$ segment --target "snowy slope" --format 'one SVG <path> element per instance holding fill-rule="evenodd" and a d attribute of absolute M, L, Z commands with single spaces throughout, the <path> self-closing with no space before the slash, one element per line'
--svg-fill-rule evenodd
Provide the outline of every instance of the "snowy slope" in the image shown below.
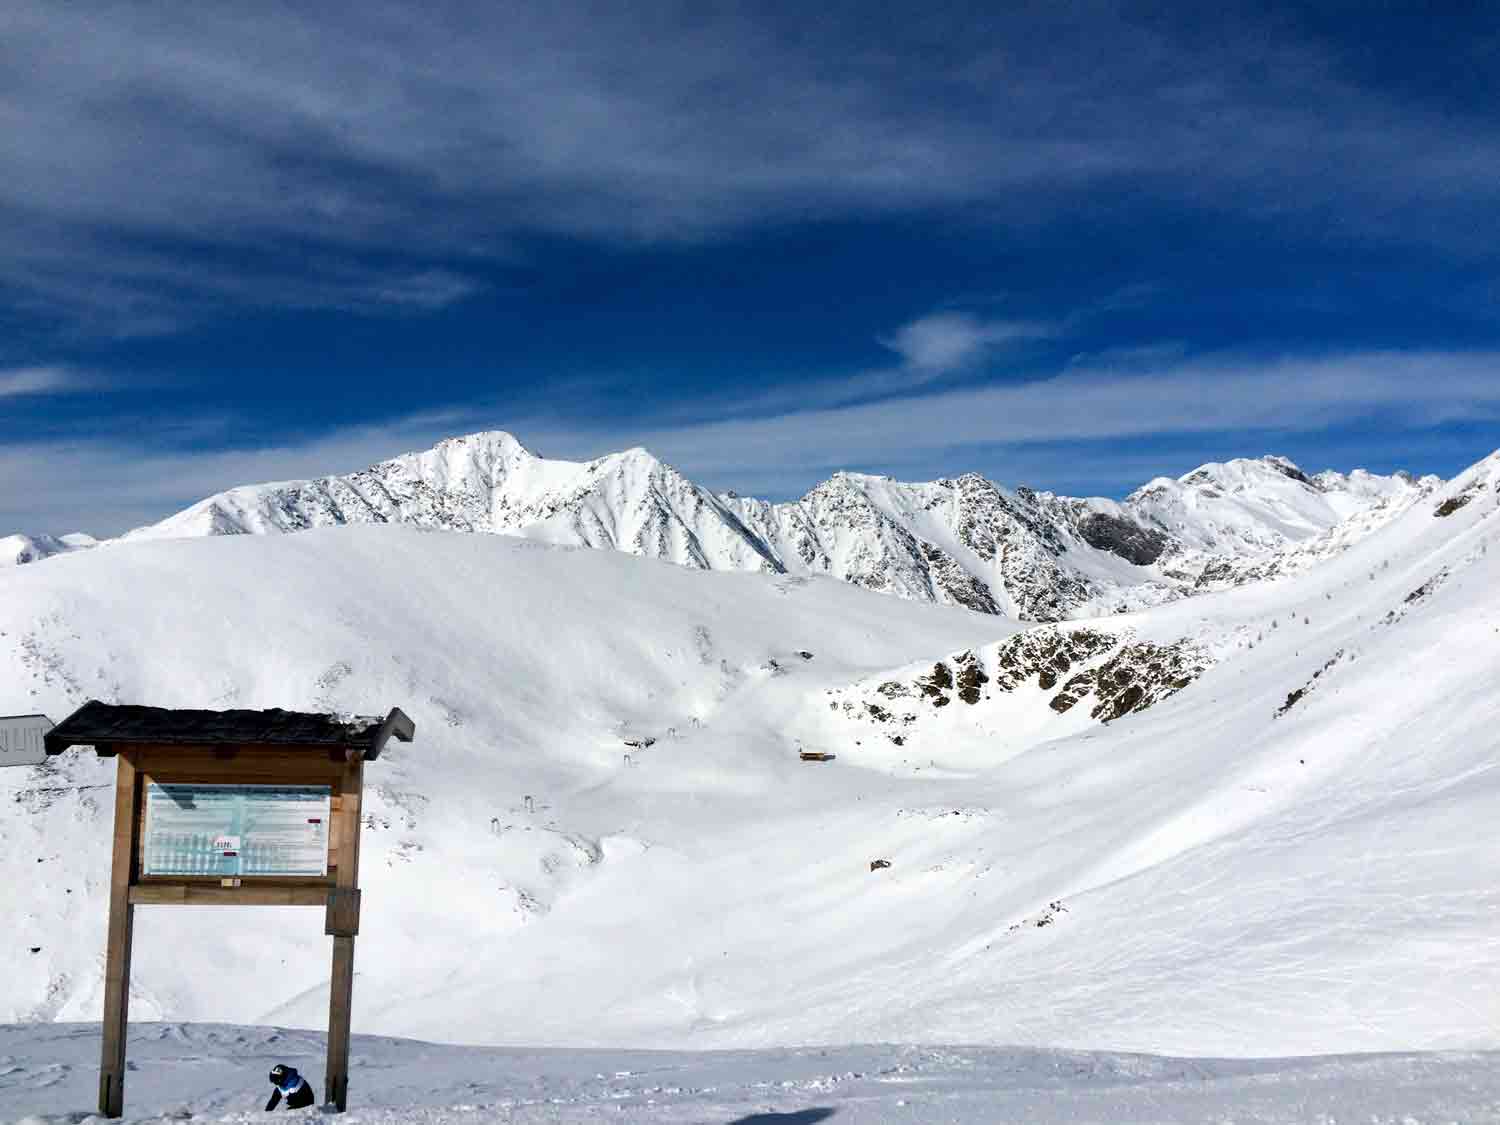
<path fill-rule="evenodd" d="M 343 527 L 297 535 L 126 543 L 0 574 L 0 711 L 65 713 L 87 696 L 185 706 L 287 706 L 367 712 L 399 704 L 417 719 L 418 739 L 374 767 L 356 1025 L 371 1032 L 505 1044 L 731 1046 L 866 1042 L 1019 1043 L 1235 1056 L 1500 1044 L 1500 841 L 1479 827 L 1500 816 L 1494 733 L 1500 726 L 1500 453 L 1304 573 L 1008 641 L 1014 627 L 989 616 L 883 597 L 829 579 L 694 571 L 609 553 L 402 527 Z M 0 953 L 0 1019 L 90 1019 L 98 1009 L 108 768 L 80 756 L 0 778 L 0 884 L 13 936 Z M 326 1013 L 326 944 L 314 912 L 238 911 L 232 930 L 212 912 L 140 912 L 133 1014 L 318 1026 Z M 941 662 L 955 684 L 890 700 L 880 687 L 930 681 Z M 903 743 L 869 708 L 902 706 Z M 977 663 L 988 678 L 968 702 L 958 674 Z M 1055 664 L 1057 635 L 1080 635 L 1067 669 Z M 798 762 L 797 747 L 837 754 L 824 764 Z"/>
<path fill-rule="evenodd" d="M 811 781 L 776 719 L 814 684 L 835 683 L 916 654 L 994 636 L 994 619 L 882 598 L 836 582 L 697 572 L 609 553 L 559 549 L 519 540 L 389 527 L 350 527 L 294 535 L 132 543 L 5 572 L 0 606 L 0 713 L 44 711 L 59 719 L 86 697 L 214 706 L 283 706 L 368 712 L 399 704 L 418 721 L 423 741 L 381 763 L 367 853 L 367 889 L 397 911 L 383 935 L 362 939 L 362 972 L 387 983 L 367 990 L 367 1000 L 430 988 L 484 943 L 508 940 L 601 870 L 630 873 L 700 846 L 703 825 L 740 821 L 771 794 Z M 0 885 L 16 939 L 0 947 L 0 1018 L 79 1018 L 97 1010 L 103 826 L 109 817 L 108 767 L 81 757 L 53 769 L 0 772 Z M 220 947 L 209 918 L 142 919 L 135 1012 L 211 1016 L 223 999 L 198 992 L 193 982 L 213 967 L 273 957 L 276 984 L 236 990 L 226 1016 L 263 1019 L 283 1008 L 314 1007 L 325 958 L 291 955 L 323 946 L 316 918 L 284 935 L 267 929 L 287 921 L 273 913 Z M 434 880 L 460 889 L 468 926 L 436 929 L 430 912 Z M 660 740 L 626 767 L 624 740 L 643 735 Z M 157 925 L 203 935 L 203 942 L 167 943 Z"/>
<path fill-rule="evenodd" d="M 1434 489 L 1437 479 L 1327 472 L 1310 478 L 1284 457 L 1206 465 L 1178 480 L 1158 478 L 1120 503 L 1002 487 L 974 473 L 924 484 L 839 472 L 798 501 L 779 504 L 706 491 L 641 448 L 582 463 L 540 459 L 508 433 L 493 431 L 453 439 L 346 476 L 241 487 L 219 494 L 125 538 L 130 540 L 282 532 L 345 524 L 402 523 L 421 527 L 507 534 L 554 543 L 617 550 L 697 568 L 830 576 L 880 592 L 1029 621 L 1055 621 L 1140 609 L 1208 589 L 1295 572 L 1299 565 L 1283 558 L 1317 539 L 1333 554 Z"/>
<path fill-rule="evenodd" d="M 1414 482 L 1402 476 L 1380 478 L 1358 471 L 1352 480 L 1334 472 L 1311 478 L 1286 458 L 1270 456 L 1260 459 L 1207 464 L 1178 479 L 1157 478 L 1128 496 L 1126 507 L 1172 535 L 1187 548 L 1236 554 L 1263 555 L 1315 536 L 1355 512 L 1408 490 Z"/>
<path fill-rule="evenodd" d="M 1147 1125 L 1233 1121 L 1242 1125 L 1351 1121 L 1413 1125 L 1492 1122 L 1500 1118 L 1500 1056 L 1482 1053 L 1410 1054 L 1259 1060 L 1227 1060 L 975 1047 L 874 1046 L 683 1053 L 633 1050 L 526 1050 L 464 1047 L 355 1035 L 348 1120 L 370 1125 L 471 1125 L 499 1121 L 530 1125 L 614 1121 L 685 1125 L 801 1125 L 830 1120 L 857 1125 L 942 1121 L 963 1125 L 1079 1125 L 1090 1122 Z M 130 1043 L 124 1121 L 264 1121 L 265 1074 L 277 1060 L 296 1066 L 322 1094 L 324 1039 L 314 1033 L 217 1025 L 135 1024 Z M 0 1121 L 70 1125 L 86 1117 L 95 1100 L 98 1027 L 32 1025 L 0 1028 Z"/>

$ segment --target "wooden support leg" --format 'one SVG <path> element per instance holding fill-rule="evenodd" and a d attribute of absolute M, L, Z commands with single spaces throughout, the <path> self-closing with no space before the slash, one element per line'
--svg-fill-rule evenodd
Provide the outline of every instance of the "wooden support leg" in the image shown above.
<path fill-rule="evenodd" d="M 358 870 L 362 812 L 363 760 L 356 754 L 350 753 L 340 785 L 341 802 L 337 816 L 342 822 L 338 836 L 343 845 L 336 875 L 336 890 L 330 899 L 326 929 L 333 934 L 333 946 L 326 1073 L 326 1100 L 342 1112 L 347 1108 L 347 1097 L 355 938 L 359 909 Z"/>
<path fill-rule="evenodd" d="M 326 1100 L 334 1105 L 342 1112 L 347 1108 L 347 1094 L 353 978 L 354 936 L 336 936 L 333 940 L 333 950 L 329 1026 L 327 1043 Z"/>
<path fill-rule="evenodd" d="M 106 955 L 104 1008 L 102 1023 L 102 1045 L 99 1090 L 99 1112 L 106 1117 L 119 1118 L 123 1111 L 123 1089 L 125 1073 L 133 923 L 133 907 L 128 900 L 133 874 L 139 788 L 139 776 L 132 761 L 125 754 L 118 757 L 113 855 Z"/>

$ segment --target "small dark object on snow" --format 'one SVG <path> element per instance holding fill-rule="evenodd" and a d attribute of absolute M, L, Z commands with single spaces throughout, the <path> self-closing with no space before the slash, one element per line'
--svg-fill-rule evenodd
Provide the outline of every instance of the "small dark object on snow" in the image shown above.
<path fill-rule="evenodd" d="M 880 869 L 892 867 L 890 860 L 878 859 L 870 862 L 870 871 L 873 872 Z"/>
<path fill-rule="evenodd" d="M 41 952 L 42 948 L 41 946 L 36 946 L 34 947 L 29 947 L 30 953 L 35 954 Z"/>
<path fill-rule="evenodd" d="M 815 762 L 827 762 L 835 759 L 835 755 L 830 753 L 810 751 L 803 751 L 798 755 L 802 761 Z"/>
<path fill-rule="evenodd" d="M 804 660 L 809 660 L 813 659 L 813 653 L 805 650 L 798 650 L 795 654 Z"/>
<path fill-rule="evenodd" d="M 316 1100 L 313 1088 L 295 1069 L 284 1064 L 277 1064 L 270 1072 L 269 1079 L 274 1088 L 272 1094 L 265 1107 L 266 1111 L 274 1110 L 285 1094 L 287 1109 L 298 1109 L 313 1105 Z"/>
<path fill-rule="evenodd" d="M 640 738 L 623 740 L 623 744 L 630 747 L 640 749 L 647 748 L 655 744 L 656 740 L 653 736 L 645 736 Z"/>

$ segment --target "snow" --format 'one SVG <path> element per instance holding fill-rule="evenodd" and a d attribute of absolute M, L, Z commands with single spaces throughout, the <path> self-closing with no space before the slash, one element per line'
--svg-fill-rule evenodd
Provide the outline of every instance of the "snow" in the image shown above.
<path fill-rule="evenodd" d="M 639 446 L 585 463 L 540 458 L 503 430 L 452 438 L 349 475 L 236 487 L 126 536 L 125 540 L 280 533 L 337 525 L 398 523 L 427 528 L 504 534 L 556 544 L 615 550 L 695 568 L 828 576 L 907 599 L 959 606 L 1024 621 L 1056 621 L 1140 609 L 1210 589 L 1291 573 L 1354 542 L 1437 487 L 1437 478 L 1326 472 L 1310 478 L 1288 459 L 1273 456 L 1205 465 L 1177 480 L 1160 477 L 1122 503 L 1002 487 L 974 473 L 948 480 L 912 484 L 860 473 L 839 472 L 798 501 L 777 504 L 707 491 Z M 31 561 L 63 548 L 11 547 L 17 561 Z"/>
<path fill-rule="evenodd" d="M 474 1119 L 583 1120 L 658 1097 L 649 1120 L 707 1120 L 831 1107 L 845 1120 L 1000 1120 L 1138 1120 L 1495 1120 L 1493 1057 L 1465 1054 L 1296 1059 L 1359 1052 L 1472 1052 L 1500 1048 L 1500 839 L 1482 829 L 1500 817 L 1494 731 L 1500 728 L 1500 453 L 1382 518 L 1301 572 L 1076 626 L 1204 654 L 1204 674 L 1144 711 L 1101 725 L 1083 704 L 1061 715 L 1036 679 L 977 703 L 920 704 L 908 745 L 834 703 L 970 650 L 988 662 L 1018 626 L 997 617 L 884 596 L 824 577 L 695 570 L 612 552 L 405 526 L 341 526 L 285 535 L 124 542 L 0 572 L 0 713 L 44 711 L 59 719 L 88 697 L 171 706 L 276 707 L 376 714 L 398 705 L 416 719 L 417 737 L 371 766 L 354 1026 L 366 1033 L 507 1047 L 472 1065 L 460 1049 L 365 1043 L 371 1121 Z M 0 1021 L 0 1100 L 39 1087 L 50 1060 L 77 1056 L 43 1105 L 1 1100 L 0 1112 L 70 1114 L 92 1102 L 92 1030 L 65 1027 L 99 1013 L 111 766 L 73 752 L 40 768 L 0 771 Z M 327 944 L 316 910 L 138 910 L 132 1008 L 140 1036 L 259 1036 L 248 1028 L 208 1031 L 184 1021 L 318 1028 L 327 1016 Z M 260 1047 L 176 1046 L 189 1111 L 229 1114 L 227 1066 Z M 738 1054 L 660 1056 L 681 1093 L 612 1095 L 614 1071 L 650 1069 L 630 1053 L 644 1047 Z M 547 1102 L 510 1092 L 542 1071 L 535 1049 L 550 1046 Z M 415 1062 L 435 1051 L 447 1061 L 417 1097 Z M 1184 1062 L 1110 1052 L 1262 1060 Z M 904 1085 L 881 1072 L 904 1059 L 914 1067 Z M 798 748 L 835 753 L 827 763 L 800 762 Z"/>
<path fill-rule="evenodd" d="M 1318 536 L 1344 520 L 1379 503 L 1414 499 L 1441 482 L 1431 477 L 1416 481 L 1401 473 L 1384 478 L 1359 469 L 1348 475 L 1328 471 L 1311 478 L 1285 457 L 1267 457 L 1206 464 L 1178 479 L 1158 478 L 1129 495 L 1124 506 L 1177 537 L 1187 549 L 1255 557 L 1282 550 Z"/>
<path fill-rule="evenodd" d="M 98 541 L 87 534 L 76 532 L 60 536 L 15 534 L 0 537 L 0 567 L 14 566 L 37 561 L 65 552 L 96 546 Z"/>
<path fill-rule="evenodd" d="M 1203 1123 L 1361 1122 L 1373 1125 L 1500 1121 L 1500 1056 L 1482 1053 L 1401 1054 L 1261 1060 L 1232 1060 L 1008 1048 L 873 1046 L 710 1052 L 530 1050 L 444 1046 L 418 1041 L 356 1036 L 352 1042 L 349 1125 L 467 1125 L 484 1122 L 557 1123 L 610 1121 L 734 1125 L 807 1125 L 820 1121 L 863 1125 L 944 1121 L 972 1125 L 1009 1121 L 1038 1125 Z M 265 1121 L 266 1073 L 279 1060 L 297 1066 L 322 1096 L 323 1040 L 317 1033 L 220 1025 L 137 1024 L 131 1032 L 124 1122 Z M 0 1027 L 0 1120 L 25 1125 L 76 1125 L 92 1121 L 99 1032 L 93 1026 Z M 323 1119 L 319 1108 L 290 1112 L 292 1120 Z"/>

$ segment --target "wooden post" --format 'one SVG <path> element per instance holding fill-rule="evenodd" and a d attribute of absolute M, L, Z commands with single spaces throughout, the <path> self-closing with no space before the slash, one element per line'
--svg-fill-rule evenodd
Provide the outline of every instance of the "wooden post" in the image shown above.
<path fill-rule="evenodd" d="M 108 1118 L 119 1118 L 123 1111 L 123 1087 L 125 1072 L 134 905 L 130 901 L 130 887 L 134 880 L 140 807 L 140 777 L 132 753 L 126 752 L 118 755 L 110 902 L 108 922 L 99 1096 L 99 1112 Z"/>
<path fill-rule="evenodd" d="M 340 806 L 337 816 L 336 834 L 341 843 L 335 889 L 330 898 L 327 929 L 334 933 L 331 978 L 329 1024 L 325 1081 L 326 1100 L 342 1112 L 347 1108 L 347 1096 L 355 936 L 347 924 L 335 925 L 335 917 L 347 917 L 338 900 L 347 901 L 352 892 L 357 907 L 359 847 L 361 834 L 363 758 L 352 752 L 345 766 L 340 791 Z"/>

